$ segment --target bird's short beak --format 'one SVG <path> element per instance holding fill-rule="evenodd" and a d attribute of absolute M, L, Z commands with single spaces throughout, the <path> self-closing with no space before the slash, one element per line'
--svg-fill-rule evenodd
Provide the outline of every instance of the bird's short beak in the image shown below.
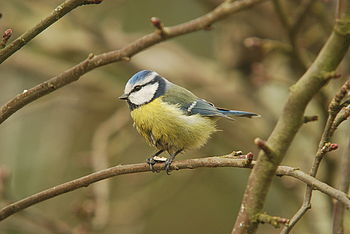
<path fill-rule="evenodd" d="M 128 96 L 127 94 L 122 94 L 119 98 L 118 96 L 119 99 L 125 100 L 129 97 Z"/>

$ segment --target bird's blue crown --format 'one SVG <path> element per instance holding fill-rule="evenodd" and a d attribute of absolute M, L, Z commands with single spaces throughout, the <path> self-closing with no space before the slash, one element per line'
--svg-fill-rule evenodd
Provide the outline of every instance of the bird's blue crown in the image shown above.
<path fill-rule="evenodd" d="M 140 71 L 135 74 L 129 79 L 128 83 L 131 85 L 137 84 L 136 83 L 141 81 L 147 77 L 148 75 L 152 73 L 152 71 L 148 70 L 143 70 L 141 71 Z"/>

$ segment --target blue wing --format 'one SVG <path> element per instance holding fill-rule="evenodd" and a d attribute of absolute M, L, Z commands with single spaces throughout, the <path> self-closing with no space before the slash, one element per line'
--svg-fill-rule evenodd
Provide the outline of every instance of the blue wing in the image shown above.
<path fill-rule="evenodd" d="M 232 119 L 233 116 L 242 117 L 246 117 L 250 118 L 252 117 L 256 117 L 260 116 L 254 113 L 241 111 L 222 109 L 224 108 L 217 108 L 212 104 L 202 99 L 198 99 L 190 104 L 186 109 L 187 113 L 191 115 L 195 114 L 199 114 L 203 116 L 214 117 L 223 117 L 227 118 Z"/>

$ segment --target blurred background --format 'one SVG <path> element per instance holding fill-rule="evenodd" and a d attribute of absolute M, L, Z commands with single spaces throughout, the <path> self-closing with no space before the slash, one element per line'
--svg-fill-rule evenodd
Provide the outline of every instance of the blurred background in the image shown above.
<path fill-rule="evenodd" d="M 282 1 L 289 21 L 301 18 L 294 31 L 288 30 L 277 5 L 267 2 L 233 15 L 215 24 L 211 30 L 191 33 L 154 46 L 134 56 L 130 62 L 120 62 L 96 69 L 83 76 L 80 80 L 40 99 L 17 112 L 0 126 L 0 180 L 1 204 L 20 199 L 47 188 L 114 165 L 144 162 L 154 151 L 133 128 L 127 104 L 116 99 L 123 91 L 126 81 L 138 70 L 150 69 L 221 107 L 255 112 L 263 116 L 259 119 L 238 119 L 234 121 L 219 121 L 221 131 L 216 133 L 204 148 L 177 156 L 177 160 L 227 154 L 235 150 L 257 154 L 257 149 L 253 142 L 256 137 L 266 139 L 273 129 L 288 95 L 288 89 L 302 74 L 321 48 L 331 31 L 334 20 L 335 1 L 298 0 L 294 1 Z M 67 194 L 48 200 L 8 218 L 0 226 L 0 233 L 159 233 L 230 233 L 237 214 L 250 170 L 234 168 L 201 169 L 173 172 L 170 177 L 163 173 L 147 173 L 119 176 Z M 216 0 L 140 1 L 115 0 L 78 8 L 50 27 L 2 64 L 0 68 L 0 101 L 1 105 L 16 95 L 62 72 L 87 57 L 89 53 L 97 54 L 120 48 L 141 36 L 154 30 L 149 20 L 153 16 L 159 17 L 166 26 L 176 25 L 205 14 L 221 2 Z M 305 124 L 297 135 L 283 163 L 306 171 L 310 169 L 327 116 L 328 103 L 343 82 L 343 78 L 331 82 L 308 106 L 307 115 L 319 115 L 319 121 Z M 13 28 L 12 40 L 30 28 L 51 12 L 62 1 L 26 0 L 13 0 L 0 2 L 0 31 Z M 264 208 L 268 214 L 290 218 L 300 206 L 304 195 L 305 185 L 295 179 L 275 177 Z M 294 229 L 294 233 L 330 233 L 332 222 L 332 202 L 327 196 L 315 191 L 311 209 Z M 340 159 L 345 154 L 349 138 L 349 122 L 339 127 L 334 140 L 340 147 L 323 161 L 319 175 L 319 179 L 338 187 Z M 261 225 L 257 233 L 277 233 L 281 231 L 268 225 Z M 348 73 L 349 62 L 348 56 L 338 70 L 345 78 Z M 350 216 L 347 212 L 345 220 L 346 226 L 350 227 Z"/>

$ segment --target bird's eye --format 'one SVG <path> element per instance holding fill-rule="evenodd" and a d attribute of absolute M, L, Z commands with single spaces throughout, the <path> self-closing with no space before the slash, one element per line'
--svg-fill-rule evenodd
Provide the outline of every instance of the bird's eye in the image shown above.
<path fill-rule="evenodd" d="M 134 87 L 134 91 L 138 91 L 143 87 L 139 85 L 138 85 Z"/>

